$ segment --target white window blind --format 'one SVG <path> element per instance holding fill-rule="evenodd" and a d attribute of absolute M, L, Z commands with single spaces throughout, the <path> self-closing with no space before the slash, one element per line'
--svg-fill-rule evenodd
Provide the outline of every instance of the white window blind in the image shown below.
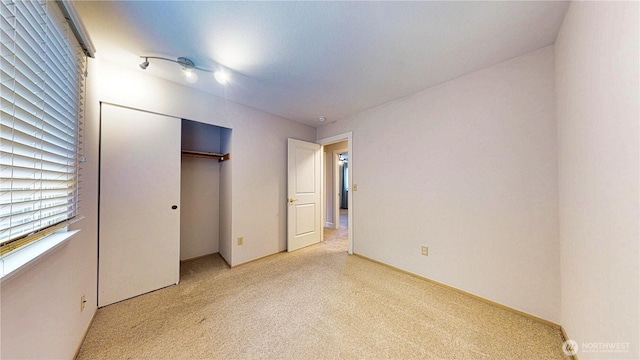
<path fill-rule="evenodd" d="M 1 0 L 1 44 L 0 99 L 0 255 L 66 225 L 79 213 L 79 167 L 83 113 L 84 77 L 86 58 L 73 33 L 56 3 L 52 1 Z"/>

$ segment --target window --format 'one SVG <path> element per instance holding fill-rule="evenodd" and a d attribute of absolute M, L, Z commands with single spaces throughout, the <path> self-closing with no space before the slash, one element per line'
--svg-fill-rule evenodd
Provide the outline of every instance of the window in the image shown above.
<path fill-rule="evenodd" d="M 85 51 L 76 38 L 77 31 L 66 22 L 65 15 L 69 15 L 63 2 L 43 1 L 1 0 L 1 8 L 0 135 L 0 254 L 1 256 L 69 225 L 78 215 L 79 166 L 80 158 L 85 64 Z"/>

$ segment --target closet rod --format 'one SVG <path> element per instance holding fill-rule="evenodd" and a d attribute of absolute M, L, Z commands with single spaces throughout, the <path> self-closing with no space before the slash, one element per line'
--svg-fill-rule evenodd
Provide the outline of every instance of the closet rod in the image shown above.
<path fill-rule="evenodd" d="M 231 159 L 230 158 L 230 154 L 229 153 L 225 154 L 222 154 L 210 152 L 204 152 L 188 150 L 181 150 L 182 154 L 187 156 L 205 158 L 216 159 L 220 162 Z"/>

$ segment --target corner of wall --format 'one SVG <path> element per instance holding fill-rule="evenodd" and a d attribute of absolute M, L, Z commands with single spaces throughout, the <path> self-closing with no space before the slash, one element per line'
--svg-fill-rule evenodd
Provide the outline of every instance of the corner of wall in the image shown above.
<path fill-rule="evenodd" d="M 638 269 L 640 265 L 640 211 L 640 128 L 640 73 L 640 22 L 638 2 L 572 2 L 566 15 L 556 42 L 556 115 L 558 126 L 560 233 L 561 261 L 561 324 L 579 346 L 578 355 L 581 359 L 603 358 L 614 359 L 638 358 L 640 354 L 640 294 Z"/>

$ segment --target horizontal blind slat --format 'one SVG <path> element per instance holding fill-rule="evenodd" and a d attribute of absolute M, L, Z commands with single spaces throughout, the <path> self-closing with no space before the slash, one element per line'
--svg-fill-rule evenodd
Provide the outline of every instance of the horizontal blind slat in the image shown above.
<path fill-rule="evenodd" d="M 48 190 L 35 191 L 33 190 L 20 190 L 8 191 L 6 190 L 0 191 L 0 205 L 10 205 L 14 201 L 17 203 L 34 202 L 46 199 L 59 197 L 60 196 L 66 196 L 68 197 L 72 194 L 68 191 L 64 191 L 48 189 Z"/>
<path fill-rule="evenodd" d="M 73 178 L 66 173 L 62 174 L 60 172 L 22 168 L 13 166 L 13 167 L 3 167 L 3 173 L 11 174 L 11 178 L 16 182 L 16 184 L 20 181 L 52 180 L 57 181 L 68 181 Z M 9 183 L 7 186 L 11 186 Z"/>
<path fill-rule="evenodd" d="M 54 224 L 68 219 L 73 212 L 71 211 L 67 211 L 61 213 L 49 215 L 39 219 L 14 226 L 9 227 L 7 231 L 0 233 L 0 239 L 18 238 L 21 236 L 29 234 L 38 230 Z"/>
<path fill-rule="evenodd" d="M 7 165 L 14 163 L 4 160 L 5 157 L 11 158 L 11 154 L 14 152 L 17 154 L 32 158 L 39 159 L 55 164 L 68 164 L 74 162 L 77 156 L 75 149 L 63 149 L 57 148 L 52 151 L 48 150 L 54 146 L 40 140 L 36 147 L 29 143 L 24 143 L 21 139 L 17 139 L 14 133 L 14 140 L 4 140 L 0 146 L 0 152 L 2 152 L 3 161 L 0 163 Z"/>
<path fill-rule="evenodd" d="M 8 197 L 0 202 L 0 213 L 3 217 L 5 213 L 10 211 L 8 210 L 14 210 L 17 208 L 21 209 L 24 208 L 32 207 L 42 202 L 46 202 L 50 201 L 54 202 L 63 201 L 69 201 L 69 196 L 61 194 L 52 196 L 41 199 L 25 199 L 19 200 Z"/>
<path fill-rule="evenodd" d="M 19 212 L 9 216 L 0 217 L 0 224 L 6 224 L 10 225 L 17 224 L 24 224 L 37 221 L 49 217 L 56 216 L 65 212 L 69 211 L 70 205 L 65 202 L 65 203 L 52 206 L 48 207 L 42 207 L 38 209 L 34 210 Z"/>
<path fill-rule="evenodd" d="M 40 148 L 51 153 L 67 153 L 74 150 L 74 144 L 58 138 L 50 139 L 50 137 L 44 137 L 41 135 L 41 131 L 33 131 L 33 129 L 26 127 L 19 129 L 14 128 L 12 132 L 6 131 L 7 128 L 11 129 L 10 125 L 1 124 L 0 126 L 3 132 L 0 137 L 6 141 L 10 141 L 19 143 L 36 148 Z"/>
<path fill-rule="evenodd" d="M 76 139 L 72 136 L 63 132 L 52 126 L 43 122 L 39 124 L 34 124 L 31 120 L 34 118 L 23 112 L 21 114 L 19 107 L 16 110 L 16 115 L 13 119 L 13 125 L 14 129 L 33 136 L 34 137 L 58 146 L 65 149 L 73 149 L 76 145 Z M 4 118 L 0 122 L 1 123 L 11 127 Z M 40 124 L 41 128 L 36 127 Z"/>

